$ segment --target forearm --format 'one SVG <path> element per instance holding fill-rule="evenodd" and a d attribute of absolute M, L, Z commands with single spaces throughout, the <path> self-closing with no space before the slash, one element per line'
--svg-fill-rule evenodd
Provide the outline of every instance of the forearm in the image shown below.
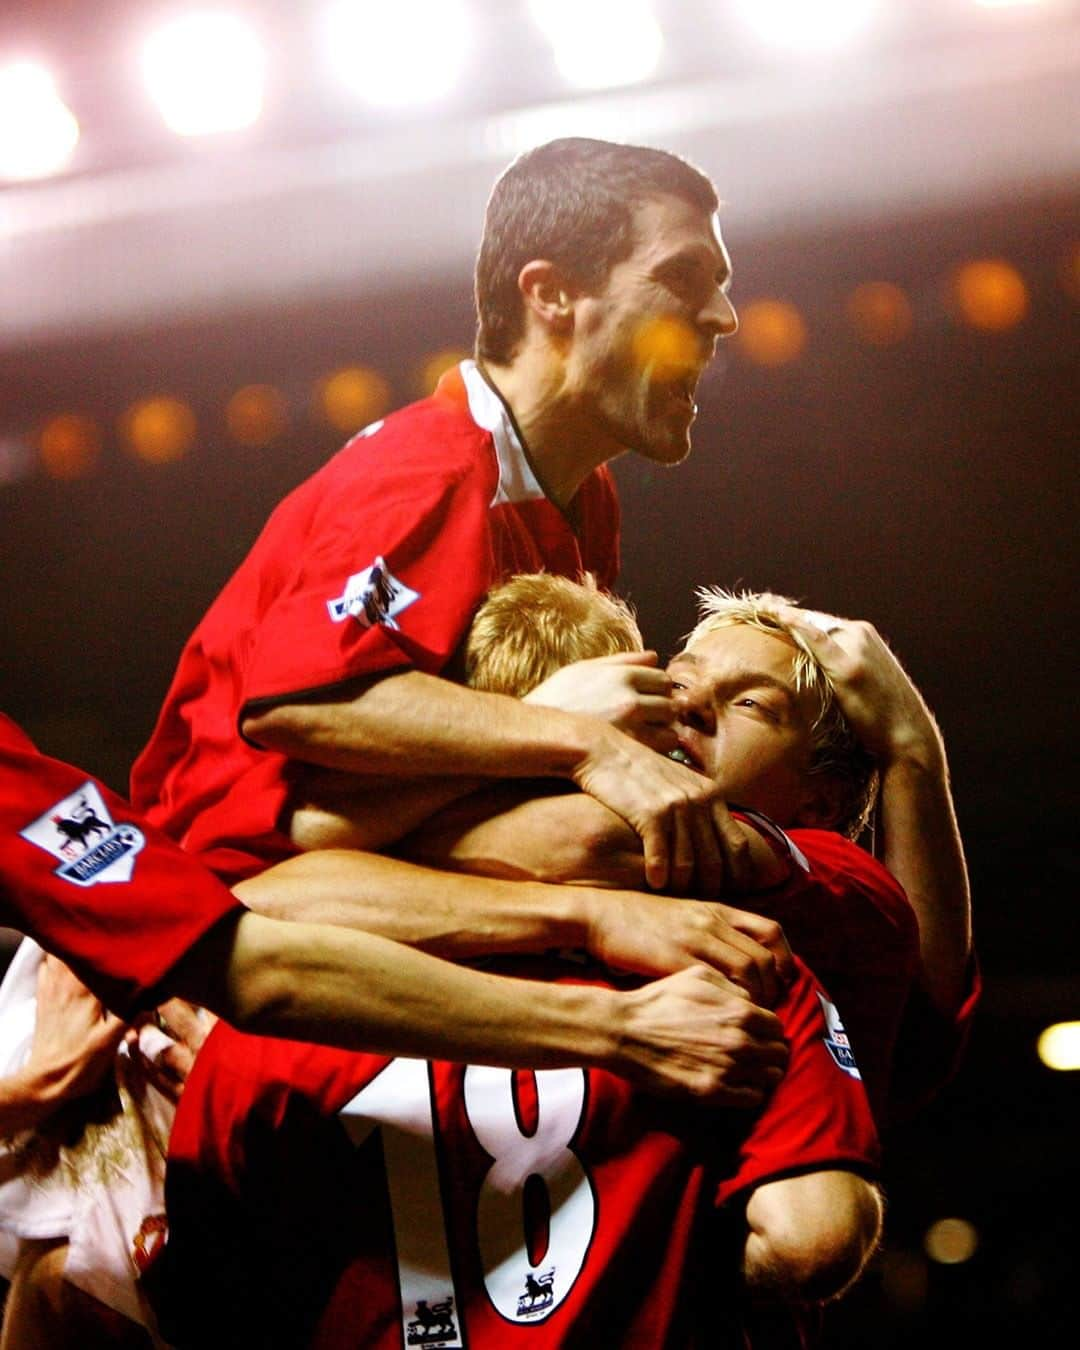
<path fill-rule="evenodd" d="M 302 850 L 337 849 L 379 850 L 395 843 L 440 810 L 479 787 L 479 780 L 462 777 L 417 780 L 374 778 L 294 765 L 287 809 L 288 832 L 293 843 Z"/>
<path fill-rule="evenodd" d="M 931 1001 L 945 1013 L 953 1013 L 963 1000 L 972 948 L 971 905 L 967 871 L 948 780 L 948 773 L 944 750 L 929 744 L 916 753 L 897 757 L 883 768 L 881 794 L 881 844 L 879 848 L 882 860 L 904 888 L 919 921 L 922 982 Z"/>
<path fill-rule="evenodd" d="M 489 778 L 571 776 L 602 738 L 622 735 L 595 718 L 522 703 L 510 697 L 473 691 L 441 678 L 410 670 L 368 682 L 351 698 L 339 701 L 286 703 L 248 715 L 243 722 L 245 736 L 292 759 L 358 774 L 413 778 L 444 775 Z"/>
<path fill-rule="evenodd" d="M 0 1136 L 7 1136 L 38 1127 L 73 1095 L 72 1089 L 77 1070 L 75 1065 L 58 1063 L 53 1065 L 39 1066 L 28 1065 L 22 1069 L 0 1079 Z"/>
<path fill-rule="evenodd" d="M 858 1278 L 880 1238 L 883 1205 L 877 1188 L 849 1171 L 825 1170 L 788 1178 L 758 1187 L 748 1199 L 746 1214 L 748 1232 L 744 1250 L 744 1281 L 755 1298 L 793 1302 L 822 1302 L 839 1296 Z"/>
<path fill-rule="evenodd" d="M 586 793 L 537 793 L 535 784 L 501 784 L 475 794 L 437 814 L 418 831 L 402 840 L 396 849 L 402 856 L 436 867 L 480 876 L 530 880 L 544 883 L 644 889 L 644 862 L 640 839 L 621 818 Z"/>
<path fill-rule="evenodd" d="M 537 796 L 530 789 L 501 785 L 455 805 L 428 821 L 423 830 L 404 839 L 399 847 L 407 856 L 434 866 L 490 876 L 525 877 L 544 882 L 646 890 L 644 859 L 640 838 L 621 817 L 587 794 L 570 792 Z M 749 852 L 749 885 L 742 890 L 763 890 L 781 883 L 789 874 L 788 866 L 754 827 L 738 819 L 732 823 L 746 841 Z"/>
<path fill-rule="evenodd" d="M 790 953 L 777 925 L 722 907 L 606 887 L 550 885 L 528 879 L 512 880 L 437 871 L 398 859 L 348 850 L 318 852 L 295 857 L 235 887 L 237 895 L 251 908 L 265 917 L 333 924 L 378 934 L 454 961 L 487 954 L 543 953 L 555 948 L 583 949 L 604 965 L 651 975 L 667 975 L 701 962 L 724 973 L 757 1001 L 772 1005 L 790 962 Z"/>
<path fill-rule="evenodd" d="M 320 1042 L 378 1053 L 450 1059 L 515 1067 L 610 1063 L 618 1053 L 612 990 L 532 983 L 460 967 L 376 935 L 310 924 L 282 923 L 247 912 L 233 924 L 219 925 L 171 972 L 169 990 L 204 1005 L 246 1031 Z"/>
<path fill-rule="evenodd" d="M 208 932 L 162 982 L 168 991 L 205 1006 L 248 1031 L 305 1039 L 376 1053 L 446 1059 L 514 1068 L 595 1066 L 626 1076 L 646 1089 L 718 1105 L 756 1106 L 781 1074 L 787 1055 L 778 1018 L 756 1006 L 722 976 L 697 965 L 629 991 L 507 978 L 461 967 L 376 936 L 315 925 L 280 922 L 243 911 Z"/>
<path fill-rule="evenodd" d="M 540 952 L 553 947 L 584 947 L 586 938 L 586 904 L 592 898 L 583 891 L 526 880 L 510 881 L 438 871 L 396 858 L 349 850 L 323 850 L 292 858 L 235 887 L 235 892 L 251 910 L 267 917 L 342 926 L 380 935 L 453 960 L 494 953 Z"/>

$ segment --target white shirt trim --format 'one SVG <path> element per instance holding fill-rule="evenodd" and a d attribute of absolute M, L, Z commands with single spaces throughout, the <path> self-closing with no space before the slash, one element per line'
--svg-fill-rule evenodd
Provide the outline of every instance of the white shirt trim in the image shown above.
<path fill-rule="evenodd" d="M 545 498 L 545 494 L 532 469 L 505 405 L 472 360 L 464 360 L 460 367 L 468 398 L 470 413 L 477 425 L 492 433 L 499 470 L 499 483 L 490 506 Z"/>

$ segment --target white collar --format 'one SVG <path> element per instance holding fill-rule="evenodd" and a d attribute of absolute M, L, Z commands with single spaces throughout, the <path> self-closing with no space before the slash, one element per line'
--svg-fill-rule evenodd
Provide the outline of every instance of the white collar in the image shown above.
<path fill-rule="evenodd" d="M 459 366 L 467 394 L 470 413 L 477 425 L 492 433 L 499 469 L 499 483 L 491 505 L 541 499 L 546 496 L 533 470 L 507 407 L 472 359 L 465 359 Z"/>

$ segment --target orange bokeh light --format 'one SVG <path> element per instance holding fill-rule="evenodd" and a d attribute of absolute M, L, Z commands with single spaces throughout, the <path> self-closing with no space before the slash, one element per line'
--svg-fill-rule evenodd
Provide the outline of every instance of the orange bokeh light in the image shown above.
<path fill-rule="evenodd" d="M 849 296 L 846 307 L 848 317 L 859 337 L 869 344 L 883 347 L 897 344 L 909 336 L 913 328 L 913 311 L 906 293 L 897 285 L 882 280 L 860 284 Z"/>
<path fill-rule="evenodd" d="M 337 430 L 345 434 L 353 434 L 384 413 L 390 404 L 390 388 L 388 382 L 376 371 L 360 366 L 350 366 L 338 370 L 321 381 L 318 387 L 316 401 L 323 416 Z"/>
<path fill-rule="evenodd" d="M 227 427 L 234 441 L 241 445 L 254 448 L 264 447 L 282 435 L 287 428 L 288 420 L 287 406 L 284 395 L 272 385 L 256 385 L 243 386 L 229 399 L 225 413 Z"/>
<path fill-rule="evenodd" d="M 1001 332 L 1012 328 L 1021 322 L 1027 313 L 1029 302 L 1027 287 L 1019 272 L 1008 262 L 998 259 L 982 259 L 965 264 L 958 269 L 952 279 L 952 299 L 959 317 L 970 326 L 984 332 Z"/>
<path fill-rule="evenodd" d="M 150 463 L 159 464 L 170 463 L 182 457 L 193 445 L 197 429 L 196 417 L 190 407 L 181 400 L 168 396 L 157 396 L 141 400 L 130 407 L 122 419 L 121 428 L 130 449 L 136 456 Z"/>
<path fill-rule="evenodd" d="M 807 339 L 807 328 L 799 310 L 789 302 L 764 298 L 740 307 L 740 322 L 737 339 L 741 350 L 749 359 L 757 364 L 773 367 L 784 365 L 797 359 L 804 349 Z"/>
<path fill-rule="evenodd" d="M 671 380 L 691 371 L 696 372 L 702 361 L 702 342 L 688 323 L 673 317 L 660 317 L 648 321 L 639 328 L 634 337 L 634 353 L 640 363 L 652 369 L 654 374 L 661 380 Z"/>
<path fill-rule="evenodd" d="M 421 366 L 418 376 L 417 384 L 422 397 L 431 395 L 444 373 L 472 354 L 461 348 L 451 347 L 439 350 L 428 357 Z"/>
<path fill-rule="evenodd" d="M 103 441 L 101 430 L 92 418 L 77 414 L 63 414 L 52 418 L 43 426 L 37 441 L 42 462 L 48 474 L 56 479 L 71 480 L 85 476 L 93 470 L 99 460 Z"/>

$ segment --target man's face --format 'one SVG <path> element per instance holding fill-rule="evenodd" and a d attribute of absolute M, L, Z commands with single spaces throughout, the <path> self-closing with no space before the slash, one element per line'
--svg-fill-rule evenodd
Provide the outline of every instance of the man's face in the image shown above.
<path fill-rule="evenodd" d="M 634 251 L 611 269 L 601 290 L 578 300 L 570 365 L 578 397 L 600 423 L 598 434 L 655 462 L 668 465 L 680 462 L 689 453 L 697 383 L 720 338 L 736 332 L 736 314 L 727 294 L 732 268 L 715 219 L 680 198 L 666 195 L 644 201 L 634 212 Z"/>
<path fill-rule="evenodd" d="M 675 656 L 668 667 L 680 720 L 678 732 L 681 747 L 690 763 L 722 786 L 724 800 L 760 810 L 782 826 L 815 823 L 816 783 L 809 777 L 812 726 L 820 706 L 813 691 L 796 692 L 793 670 L 794 647 L 785 639 L 744 624 L 732 624 L 705 635 L 688 651 Z"/>

